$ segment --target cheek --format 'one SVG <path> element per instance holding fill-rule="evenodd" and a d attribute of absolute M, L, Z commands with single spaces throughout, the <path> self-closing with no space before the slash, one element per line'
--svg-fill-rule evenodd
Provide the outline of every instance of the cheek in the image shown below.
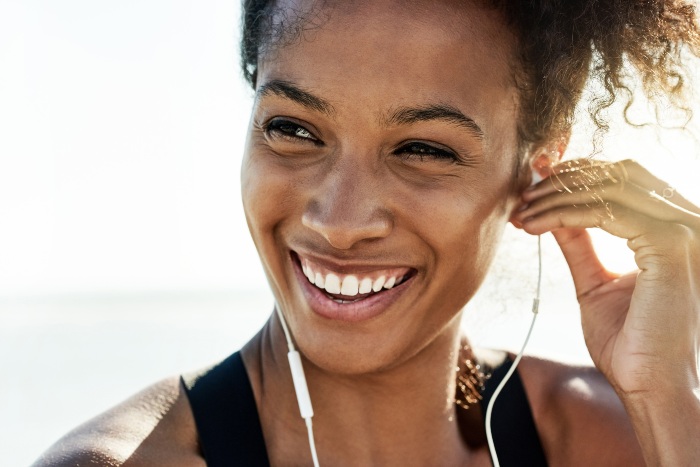
<path fill-rule="evenodd" d="M 279 289 L 277 281 L 283 276 L 274 272 L 279 271 L 284 267 L 282 256 L 276 253 L 276 244 L 275 239 L 279 234 L 294 205 L 295 192 L 289 179 L 278 175 L 270 165 L 265 163 L 265 158 L 259 156 L 248 147 L 243 160 L 241 171 L 241 193 L 244 211 L 250 233 L 269 281 L 273 289 Z"/>
<path fill-rule="evenodd" d="M 256 161 L 256 159 L 246 152 L 243 162 L 241 172 L 241 193 L 246 220 L 251 234 L 256 245 L 260 250 L 259 237 L 262 226 L 264 226 L 268 217 L 275 214 L 270 209 L 270 205 L 269 201 L 273 194 L 269 192 L 267 185 L 264 181 L 263 176 L 264 171 Z"/>
<path fill-rule="evenodd" d="M 260 154 L 261 151 L 249 146 L 246 150 L 241 169 L 241 192 L 245 215 L 252 235 L 257 244 L 261 239 L 260 237 L 272 233 L 279 224 L 295 206 L 296 197 L 298 196 L 293 179 L 289 177 L 287 172 L 281 172 L 277 165 L 270 163 L 271 156 L 264 154 Z"/>
<path fill-rule="evenodd" d="M 464 218 L 461 222 L 457 222 L 451 239 L 453 243 L 449 249 L 454 252 L 445 260 L 452 271 L 452 277 L 461 282 L 470 299 L 483 280 L 494 256 L 502 235 L 507 219 L 505 206 L 507 201 L 502 198 L 497 198 L 492 206 L 479 206 L 472 212 L 472 216 Z"/>
<path fill-rule="evenodd" d="M 472 296 L 483 280 L 496 250 L 508 217 L 509 196 L 511 184 L 510 171 L 506 171 L 496 178 L 485 178 L 463 186 L 439 197 L 422 196 L 422 202 L 413 204 L 410 216 L 414 223 L 413 228 L 422 238 L 423 242 L 430 247 L 432 256 L 429 274 L 433 275 L 440 290 L 435 291 L 443 297 L 450 297 L 451 307 L 461 308 Z"/>

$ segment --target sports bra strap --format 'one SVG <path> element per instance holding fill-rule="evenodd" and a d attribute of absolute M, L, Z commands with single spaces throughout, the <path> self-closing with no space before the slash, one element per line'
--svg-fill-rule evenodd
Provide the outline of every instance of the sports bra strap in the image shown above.
<path fill-rule="evenodd" d="M 253 392 L 240 353 L 236 352 L 225 360 L 201 373 L 183 376 L 182 380 L 193 412 L 202 453 L 209 467 L 249 466 L 253 467 L 270 466 Z"/>
<path fill-rule="evenodd" d="M 534 467 L 547 466 L 547 462 L 534 421 L 526 393 L 517 369 L 504 387 L 494 404 L 491 423 L 493 438 L 500 465 L 504 467 L 517 466 L 523 466 Z M 490 378 L 486 381 L 484 390 L 482 394 L 481 407 L 485 415 L 488 404 L 496 389 L 513 363 L 510 358 L 506 358 L 502 364 L 494 369 Z"/>

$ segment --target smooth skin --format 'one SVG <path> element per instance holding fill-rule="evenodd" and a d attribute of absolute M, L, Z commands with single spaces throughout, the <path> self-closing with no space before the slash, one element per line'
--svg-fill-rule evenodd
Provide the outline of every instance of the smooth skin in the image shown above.
<path fill-rule="evenodd" d="M 623 163 L 625 185 L 598 176 L 589 187 L 566 166 L 540 167 L 550 177 L 528 191 L 530 167 L 547 160 L 552 150 L 547 144 L 519 157 L 517 136 L 518 96 L 511 79 L 514 39 L 498 14 L 456 1 L 407 2 L 378 0 L 330 3 L 325 10 L 312 12 L 317 21 L 298 38 L 282 43 L 260 62 L 255 99 L 242 171 L 242 190 L 247 220 L 272 289 L 302 354 L 315 412 L 314 427 L 321 465 L 356 465 L 490 465 L 479 407 L 465 411 L 454 406 L 455 366 L 461 343 L 461 310 L 481 284 L 507 221 L 532 234 L 554 233 L 570 265 L 582 309 L 583 331 L 597 370 L 531 358 L 522 360 L 520 371 L 550 465 L 700 465 L 693 434 L 700 421 L 697 373 L 699 286 L 698 208 L 677 196 L 649 201 L 652 189 L 659 193 L 667 186 L 634 164 Z M 39 460 L 36 465 L 202 465 L 191 410 L 176 378 L 156 385 L 67 435 Z M 251 380 L 272 465 L 311 465 L 305 426 L 299 417 L 286 358 L 287 346 L 274 313 L 265 327 L 242 351 Z M 397 300 L 376 317 L 352 323 L 322 318 L 310 308 L 295 272 L 292 252 L 317 258 L 338 268 L 409 267 L 416 272 Z M 584 228 L 597 227 L 629 239 L 642 273 L 618 278 L 601 267 Z M 280 6 L 304 10 L 306 3 L 283 1 Z M 552 146 L 561 147 L 561 135 L 553 135 Z"/>

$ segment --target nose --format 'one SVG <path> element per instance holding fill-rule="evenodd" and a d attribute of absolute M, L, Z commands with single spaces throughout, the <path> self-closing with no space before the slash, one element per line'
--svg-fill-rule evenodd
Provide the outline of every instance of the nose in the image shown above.
<path fill-rule="evenodd" d="M 393 228 L 392 215 L 387 207 L 381 181 L 371 170 L 363 171 L 356 166 L 345 169 L 336 167 L 320 180 L 302 215 L 302 225 L 322 235 L 335 249 L 348 250 L 362 241 L 379 239 L 387 237 Z"/>

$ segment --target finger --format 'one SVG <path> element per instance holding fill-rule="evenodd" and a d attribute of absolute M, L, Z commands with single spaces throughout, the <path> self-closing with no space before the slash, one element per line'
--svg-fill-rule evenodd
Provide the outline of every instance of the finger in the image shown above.
<path fill-rule="evenodd" d="M 667 182 L 657 177 L 636 161 L 632 160 L 625 160 L 620 162 L 628 176 L 628 181 L 647 188 L 666 200 L 686 210 L 696 214 L 700 214 L 700 207 L 687 200 Z"/>
<path fill-rule="evenodd" d="M 522 222 L 529 217 L 537 216 L 543 212 L 568 205 L 585 206 L 590 207 L 611 202 L 629 208 L 649 217 L 668 222 L 680 223 L 693 227 L 700 228 L 700 215 L 690 211 L 673 203 L 654 192 L 651 193 L 644 188 L 630 181 L 624 183 L 606 184 L 593 187 L 586 186 L 563 192 L 556 192 L 532 199 L 527 207 L 514 215 L 514 220 Z"/>
<path fill-rule="evenodd" d="M 554 193 L 597 192 L 600 188 L 613 185 L 625 186 L 629 184 L 638 186 L 647 194 L 653 193 L 667 202 L 692 213 L 700 215 L 700 208 L 689 201 L 681 195 L 667 183 L 656 177 L 635 161 L 627 160 L 614 163 L 589 160 L 568 161 L 553 168 L 551 176 L 530 188 L 523 193 L 523 200 L 527 203 L 546 195 Z"/>
<path fill-rule="evenodd" d="M 667 182 L 660 179 L 650 172 L 644 166 L 633 160 L 623 160 L 618 163 L 627 176 L 627 180 L 640 186 L 648 189 L 654 192 L 666 200 L 686 210 L 696 214 L 700 214 L 700 207 L 694 204 L 685 198 L 679 193 Z"/>
<path fill-rule="evenodd" d="M 574 228 L 563 228 L 552 232 L 563 254 L 571 272 L 575 287 L 577 297 L 581 297 L 618 276 L 605 269 L 594 250 L 590 235 L 586 229 Z"/>
<path fill-rule="evenodd" d="M 645 272 L 645 277 L 655 280 L 659 278 L 665 280 L 671 276 L 675 282 L 679 274 L 693 270 L 692 264 L 698 264 L 697 257 L 693 246 L 698 244 L 698 234 L 684 225 L 660 221 L 646 217 L 619 205 L 611 204 L 604 208 L 598 207 L 594 209 L 569 207 L 549 211 L 524 223 L 523 228 L 526 232 L 537 235 L 550 231 L 555 232 L 561 229 L 577 229 L 597 227 L 615 236 L 627 239 L 627 245 L 634 253 L 634 259 L 639 269 Z"/>
<path fill-rule="evenodd" d="M 630 239 L 637 237 L 647 232 L 660 229 L 660 225 L 667 225 L 667 223 L 656 221 L 622 206 L 612 203 L 604 203 L 592 207 L 574 206 L 566 206 L 554 208 L 524 220 L 522 227 L 526 232 L 536 235 L 564 228 L 584 229 L 589 228 L 599 228 L 613 235 L 621 238 Z"/>

